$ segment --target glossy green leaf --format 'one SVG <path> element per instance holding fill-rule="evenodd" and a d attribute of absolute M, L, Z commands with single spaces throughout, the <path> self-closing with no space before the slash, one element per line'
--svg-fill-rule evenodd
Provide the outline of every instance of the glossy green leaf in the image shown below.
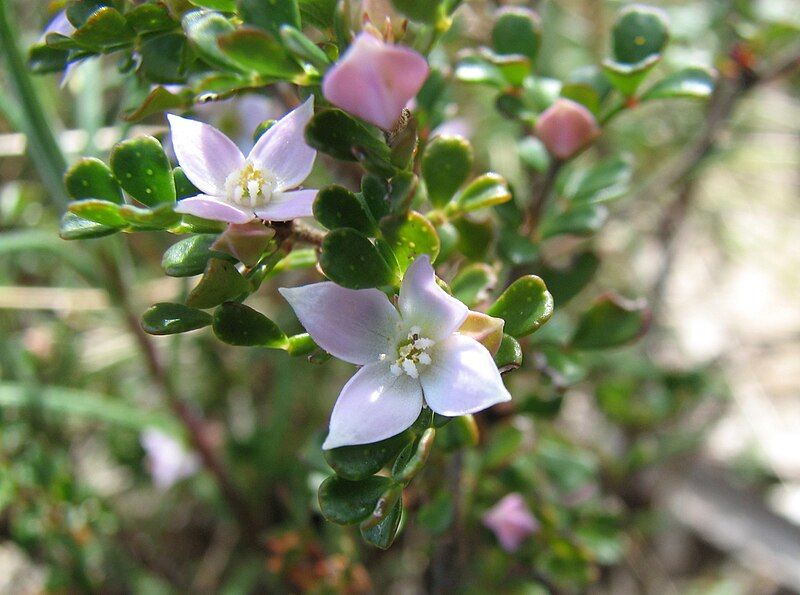
<path fill-rule="evenodd" d="M 110 160 L 111 169 L 126 192 L 140 202 L 148 206 L 154 206 L 165 203 L 174 203 L 176 198 L 175 186 L 170 165 L 159 141 L 150 136 L 140 136 L 119 143 L 112 149 Z"/>
<path fill-rule="evenodd" d="M 619 198 L 628 192 L 632 176 L 632 166 L 627 160 L 617 157 L 613 157 L 591 167 L 577 172 L 569 177 L 561 190 L 562 194 L 570 199 L 573 204 L 598 204 Z"/>
<path fill-rule="evenodd" d="M 322 243 L 319 262 L 322 270 L 329 279 L 342 286 L 353 289 L 357 289 L 390 285 L 396 281 L 396 273 L 379 251 L 365 235 L 353 229 L 343 228 L 329 232 Z"/>
<path fill-rule="evenodd" d="M 159 85 L 152 89 L 143 102 L 134 108 L 126 110 L 122 115 L 122 119 L 129 122 L 134 122 L 154 114 L 159 114 L 169 110 L 183 110 L 189 107 L 193 99 L 193 95 L 189 92 L 174 93 Z"/>
<path fill-rule="evenodd" d="M 391 0 L 394 7 L 402 14 L 412 20 L 424 23 L 432 24 L 436 22 L 442 12 L 441 5 L 441 0 Z"/>
<path fill-rule="evenodd" d="M 124 15 L 128 23 L 136 32 L 140 34 L 166 30 L 179 27 L 179 23 L 173 19 L 166 5 L 159 3 L 148 3 L 139 5 L 134 7 Z"/>
<path fill-rule="evenodd" d="M 289 25 L 297 29 L 301 28 L 298 0 L 238 0 L 240 13 L 245 21 L 266 30 L 276 38 L 279 36 L 281 26 Z"/>
<path fill-rule="evenodd" d="M 167 335 L 187 332 L 205 327 L 211 324 L 212 318 L 210 314 L 179 303 L 164 303 L 153 304 L 142 316 L 142 327 L 147 333 L 155 335 Z"/>
<path fill-rule="evenodd" d="M 218 237 L 210 234 L 199 234 L 181 240 L 172 245 L 163 255 L 161 265 L 167 275 L 177 277 L 192 276 L 202 274 L 211 258 L 232 258 L 224 253 L 212 250 L 211 247 Z"/>
<path fill-rule="evenodd" d="M 364 520 L 372 514 L 378 499 L 395 483 L 388 477 L 374 476 L 358 481 L 349 481 L 336 476 L 331 476 L 320 485 L 318 496 L 322 513 L 328 521 L 338 524 L 345 525 L 355 524 Z"/>
<path fill-rule="evenodd" d="M 458 80 L 469 83 L 482 84 L 501 89 L 507 86 L 507 82 L 500 68 L 483 57 L 476 55 L 467 55 L 459 61 L 456 67 L 455 75 Z"/>
<path fill-rule="evenodd" d="M 457 210 L 463 212 L 467 212 L 497 205 L 511 200 L 512 196 L 505 179 L 500 175 L 493 173 L 487 173 L 475 179 L 459 193 L 454 202 Z"/>
<path fill-rule="evenodd" d="M 426 146 L 421 162 L 422 176 L 425 182 L 429 199 L 434 206 L 440 207 L 447 204 L 469 177 L 473 162 L 473 152 L 469 141 L 461 137 L 453 136 L 437 136 Z"/>
<path fill-rule="evenodd" d="M 544 324 L 553 314 L 553 299 L 541 278 L 533 275 L 528 275 L 518 279 L 508 287 L 488 310 L 487 314 L 505 320 L 504 332 L 517 338 L 531 334 Z"/>
<path fill-rule="evenodd" d="M 188 68 L 193 58 L 193 54 L 184 33 L 176 31 L 167 31 L 161 33 L 153 34 L 143 38 L 139 47 L 139 54 L 141 58 L 140 72 L 147 77 L 150 82 L 157 83 L 180 83 L 185 80 Z"/>
<path fill-rule="evenodd" d="M 371 174 L 367 174 L 362 177 L 361 184 L 361 195 L 367 208 L 374 220 L 378 221 L 385 216 L 389 214 L 390 206 L 388 198 L 389 191 L 385 181 L 379 177 Z"/>
<path fill-rule="evenodd" d="M 487 298 L 490 292 L 497 283 L 497 273 L 492 267 L 484 263 L 474 263 L 462 268 L 450 284 L 451 291 L 458 300 L 470 307 L 473 307 Z"/>
<path fill-rule="evenodd" d="M 302 61 L 310 64 L 321 73 L 324 73 L 327 68 L 331 65 L 331 61 L 325 52 L 321 49 L 310 39 L 299 30 L 289 25 L 283 25 L 280 30 L 280 36 L 287 50 L 294 56 Z"/>
<path fill-rule="evenodd" d="M 324 109 L 316 113 L 306 128 L 305 134 L 306 140 L 310 146 L 337 159 L 345 161 L 359 161 L 370 171 L 390 178 L 396 169 L 391 164 L 391 151 L 376 128 L 369 128 L 341 110 L 335 109 Z"/>
<path fill-rule="evenodd" d="M 500 347 L 494 357 L 494 360 L 501 374 L 517 369 L 522 365 L 523 353 L 520 344 L 515 338 L 508 334 L 504 334 Z"/>
<path fill-rule="evenodd" d="M 217 42 L 220 37 L 235 31 L 234 25 L 226 18 L 219 13 L 196 10 L 185 13 L 182 19 L 182 26 L 186 36 L 200 56 L 211 65 L 224 70 L 236 69 L 245 70 L 223 50 Z"/>
<path fill-rule="evenodd" d="M 540 17 L 533 11 L 520 7 L 510 7 L 501 11 L 494 25 L 492 32 L 492 40 L 494 48 L 499 54 L 515 54 L 527 56 L 531 61 L 536 60 L 541 43 L 542 29 Z"/>
<path fill-rule="evenodd" d="M 188 0 L 194 5 L 202 8 L 206 8 L 212 10 L 217 10 L 223 12 L 234 12 L 236 9 L 236 0 Z"/>
<path fill-rule="evenodd" d="M 503 229 L 497 247 L 499 253 L 510 263 L 516 265 L 527 265 L 532 264 L 538 261 L 540 253 L 540 249 L 539 244 L 533 241 L 529 236 L 519 234 L 515 229 Z"/>
<path fill-rule="evenodd" d="M 614 294 L 606 294 L 597 299 L 591 307 L 581 316 L 570 343 L 573 348 L 579 350 L 587 350 L 611 348 L 623 345 L 636 339 L 645 332 L 650 320 L 650 312 L 643 300 L 631 301 Z"/>
<path fill-rule="evenodd" d="M 28 67 L 33 73 L 40 74 L 44 74 L 63 71 L 66 68 L 70 53 L 66 50 L 51 47 L 44 43 L 38 43 L 31 46 L 28 51 Z"/>
<path fill-rule="evenodd" d="M 211 258 L 208 262 L 202 278 L 196 287 L 191 291 L 186 300 L 186 304 L 194 308 L 206 309 L 215 307 L 226 301 L 238 298 L 251 290 L 250 284 L 238 271 L 233 263 L 227 260 Z"/>
<path fill-rule="evenodd" d="M 119 228 L 104 225 L 84 219 L 70 212 L 65 213 L 60 222 L 59 235 L 63 240 L 75 240 L 99 238 L 113 234 L 119 231 Z"/>
<path fill-rule="evenodd" d="M 591 251 L 577 254 L 565 268 L 545 267 L 539 273 L 553 296 L 555 305 L 560 306 L 565 304 L 582 290 L 593 278 L 600 265 L 599 257 Z"/>
<path fill-rule="evenodd" d="M 128 43 L 134 38 L 135 32 L 119 11 L 109 6 L 99 6 L 72 35 L 73 40 L 83 46 L 90 48 L 108 49 Z"/>
<path fill-rule="evenodd" d="M 271 320 L 256 310 L 238 302 L 225 302 L 215 310 L 213 318 L 213 329 L 216 336 L 222 341 L 231 345 L 244 346 L 261 346 L 279 349 L 286 347 L 288 339 L 280 328 Z"/>
<path fill-rule="evenodd" d="M 474 220 L 466 217 L 462 217 L 452 222 L 453 226 L 457 229 L 458 233 L 457 247 L 460 252 L 470 260 L 479 260 L 483 259 L 490 246 L 494 236 L 494 223 L 489 219 Z"/>
<path fill-rule="evenodd" d="M 375 474 L 395 458 L 400 451 L 412 440 L 412 433 L 407 431 L 376 443 L 352 446 L 346 446 L 323 451 L 326 460 L 337 475 L 344 479 L 354 481 L 365 479 Z"/>
<path fill-rule="evenodd" d="M 639 87 L 660 59 L 660 55 L 653 55 L 639 62 L 631 64 L 616 62 L 612 60 L 605 60 L 602 65 L 604 73 L 614 87 L 624 95 L 628 97 L 635 95 Z"/>
<path fill-rule="evenodd" d="M 141 208 L 130 205 L 124 205 L 119 208 L 119 212 L 123 219 L 139 230 L 161 230 L 168 229 L 181 222 L 181 215 L 175 213 L 171 204 L 165 204 L 150 208 Z"/>
<path fill-rule="evenodd" d="M 191 182 L 180 167 L 175 167 L 172 172 L 174 182 L 176 189 L 176 195 L 177 199 L 181 199 L 198 195 L 200 192 Z"/>
<path fill-rule="evenodd" d="M 569 99 L 583 105 L 596 116 L 599 114 L 601 101 L 600 94 L 593 86 L 586 83 L 565 83 L 561 89 L 560 96 Z"/>
<path fill-rule="evenodd" d="M 583 204 L 559 213 L 549 213 L 540 227 L 541 238 L 545 239 L 559 235 L 567 235 L 588 236 L 599 230 L 607 219 L 608 210 L 604 205 L 588 204 Z"/>
<path fill-rule="evenodd" d="M 409 445 L 410 456 L 404 457 L 399 457 L 392 470 L 392 475 L 396 481 L 406 486 L 423 468 L 429 456 L 433 446 L 436 434 L 436 428 L 429 427 L 423 431 L 416 443 Z"/>
<path fill-rule="evenodd" d="M 402 498 L 398 498 L 387 515 L 378 523 L 366 528 L 362 526 L 360 530 L 362 537 L 367 543 L 384 550 L 389 549 L 396 538 L 403 514 L 403 507 Z"/>
<path fill-rule="evenodd" d="M 392 216 L 384 218 L 379 224 L 384 238 L 391 247 L 399 265 L 403 270 L 421 254 L 428 254 L 434 262 L 439 253 L 440 245 L 439 238 L 433 225 L 422 215 L 414 211 L 409 211 L 405 216 Z"/>
<path fill-rule="evenodd" d="M 715 84 L 715 77 L 713 72 L 707 68 L 697 67 L 690 67 L 671 74 L 654 85 L 640 96 L 642 101 L 672 98 L 680 98 L 703 99 L 710 97 L 713 92 Z"/>
<path fill-rule="evenodd" d="M 93 198 L 121 204 L 123 200 L 122 189 L 108 166 L 99 159 L 91 157 L 85 157 L 76 162 L 66 173 L 64 177 L 65 185 L 71 197 L 75 199 Z"/>
<path fill-rule="evenodd" d="M 660 54 L 668 41 L 668 23 L 666 15 L 660 9 L 637 4 L 624 8 L 619 15 L 612 30 L 612 48 L 614 57 L 617 62 L 628 64 L 635 64 L 652 56 Z"/>
<path fill-rule="evenodd" d="M 83 199 L 85 200 L 76 201 L 69 204 L 69 211 L 84 219 L 110 227 L 121 228 L 127 227 L 128 223 L 119 213 L 120 205 L 116 203 L 108 201 L 95 199 Z"/>
<path fill-rule="evenodd" d="M 302 67 L 293 60 L 276 38 L 266 32 L 252 28 L 239 28 L 232 32 L 221 36 L 217 39 L 220 50 L 224 55 L 242 68 L 269 77 L 290 78 L 303 72 Z"/>
<path fill-rule="evenodd" d="M 318 193 L 313 205 L 313 213 L 316 220 L 325 227 L 332 230 L 347 227 L 352 228 L 366 235 L 374 235 L 376 231 L 376 226 L 364 205 L 357 196 L 342 186 L 332 185 L 321 189 Z"/>
<path fill-rule="evenodd" d="M 504 79 L 511 87 L 517 88 L 522 86 L 523 82 L 531 72 L 532 68 L 530 59 L 526 56 L 518 54 L 497 54 L 486 48 L 480 48 L 479 55 L 488 61 L 498 68 Z"/>

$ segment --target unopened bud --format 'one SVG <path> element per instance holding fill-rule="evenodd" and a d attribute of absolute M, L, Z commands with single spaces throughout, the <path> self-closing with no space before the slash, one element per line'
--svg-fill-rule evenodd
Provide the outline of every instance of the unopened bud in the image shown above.
<path fill-rule="evenodd" d="M 595 117 L 586 107 L 569 99 L 559 98 L 547 109 L 540 116 L 536 124 L 535 132 L 552 155 L 561 160 L 569 159 L 591 143 L 601 132 Z"/>

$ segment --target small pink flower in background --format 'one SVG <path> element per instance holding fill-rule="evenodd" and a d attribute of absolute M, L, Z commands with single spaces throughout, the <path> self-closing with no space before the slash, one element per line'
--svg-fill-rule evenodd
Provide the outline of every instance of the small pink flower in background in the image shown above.
<path fill-rule="evenodd" d="M 398 434 L 413 424 L 425 403 L 435 412 L 447 416 L 466 415 L 511 399 L 489 351 L 475 339 L 457 332 L 468 316 L 468 308 L 437 285 L 433 268 L 427 255 L 422 255 L 410 265 L 401 286 L 397 307 L 378 289 L 352 290 L 327 282 L 279 290 L 292 307 L 303 325 L 318 345 L 339 359 L 362 366 L 343 388 L 333 409 L 328 436 L 322 449 L 376 442 Z"/>
<path fill-rule="evenodd" d="M 400 118 L 403 109 L 420 90 L 428 75 L 428 65 L 424 57 L 410 48 L 387 43 L 366 32 L 361 32 L 341 58 L 325 75 L 322 86 L 324 97 L 333 104 L 385 130 L 391 130 Z"/>
<path fill-rule="evenodd" d="M 501 545 L 506 551 L 515 552 L 526 538 L 537 531 L 539 527 L 539 523 L 530 511 L 522 495 L 518 493 L 510 493 L 502 499 L 484 514 L 482 520 L 484 525 L 494 532 Z"/>
<path fill-rule="evenodd" d="M 140 439 L 142 446 L 146 453 L 148 467 L 155 485 L 160 489 L 166 490 L 179 481 L 195 474 L 199 467 L 198 457 L 193 453 L 186 450 L 181 443 L 172 437 L 154 428 L 148 428 L 142 432 Z"/>
<path fill-rule="evenodd" d="M 313 96 L 282 118 L 261 136 L 246 158 L 233 142 L 216 128 L 200 122 L 168 114 L 172 143 L 177 160 L 187 177 L 203 194 L 178 201 L 175 212 L 231 223 L 242 224 L 257 218 L 268 220 L 283 221 L 312 215 L 312 205 L 318 190 L 295 190 L 310 174 L 317 152 L 307 145 L 304 139 L 304 128 L 313 115 Z"/>
<path fill-rule="evenodd" d="M 592 142 L 600 133 L 600 129 L 594 116 L 586 107 L 569 99 L 559 98 L 541 114 L 536 124 L 535 133 L 542 141 L 550 153 L 559 159 L 568 159 Z"/>

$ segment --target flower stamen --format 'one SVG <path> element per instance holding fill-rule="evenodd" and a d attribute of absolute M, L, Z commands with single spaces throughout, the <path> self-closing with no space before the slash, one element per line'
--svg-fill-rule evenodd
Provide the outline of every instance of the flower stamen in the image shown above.
<path fill-rule="evenodd" d="M 418 365 L 426 366 L 431 364 L 432 360 L 430 354 L 426 351 L 434 345 L 434 341 L 428 338 L 420 336 L 421 330 L 418 326 L 414 326 L 410 330 L 405 341 L 398 345 L 397 358 L 390 368 L 391 373 L 396 376 L 400 376 L 404 373 L 413 378 L 418 378 L 419 374 Z M 385 360 L 385 353 L 381 360 Z"/>
<path fill-rule="evenodd" d="M 263 207 L 270 201 L 277 185 L 275 177 L 269 172 L 261 169 L 248 160 L 243 168 L 232 173 L 226 178 L 224 190 L 226 195 L 233 204 L 250 208 Z"/>

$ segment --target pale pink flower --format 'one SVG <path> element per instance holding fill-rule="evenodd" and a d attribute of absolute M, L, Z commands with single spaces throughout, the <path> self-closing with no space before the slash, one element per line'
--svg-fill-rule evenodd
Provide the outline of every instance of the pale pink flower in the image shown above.
<path fill-rule="evenodd" d="M 166 490 L 179 481 L 195 474 L 199 467 L 199 460 L 196 454 L 186 450 L 182 444 L 174 438 L 155 428 L 147 428 L 142 432 L 140 440 L 147 457 L 147 465 L 155 485 L 160 489 Z"/>
<path fill-rule="evenodd" d="M 305 328 L 320 347 L 339 359 L 362 366 L 342 389 L 331 416 L 329 434 L 323 445 L 324 449 L 376 442 L 395 435 L 412 425 L 425 405 L 441 415 L 458 416 L 476 412 L 511 399 L 489 351 L 475 339 L 457 332 L 468 316 L 468 308 L 438 286 L 428 255 L 422 255 L 410 265 L 401 286 L 396 307 L 379 289 L 345 289 L 329 281 L 296 288 L 278 289 L 292 307 Z"/>
<path fill-rule="evenodd" d="M 168 115 L 174 151 L 179 164 L 190 181 L 200 190 L 201 194 L 180 200 L 175 207 L 176 212 L 224 222 L 240 224 L 256 219 L 283 221 L 312 215 L 312 205 L 318 190 L 311 189 L 295 190 L 310 174 L 317 152 L 307 145 L 304 138 L 304 128 L 313 115 L 313 95 L 303 104 L 283 117 L 263 134 L 246 157 L 226 135 L 210 125 L 173 115 Z"/>
<path fill-rule="evenodd" d="M 570 158 L 594 140 L 600 133 L 600 129 L 594 116 L 586 107 L 569 99 L 559 98 L 540 115 L 535 127 L 535 132 L 552 155 L 562 160 Z"/>
<path fill-rule="evenodd" d="M 507 551 L 512 552 L 517 550 L 526 538 L 537 531 L 539 527 L 539 523 L 530 511 L 522 495 L 518 493 L 509 493 L 484 514 L 482 520 L 484 525 L 492 530 L 503 548 Z"/>
<path fill-rule="evenodd" d="M 424 57 L 410 48 L 385 42 L 366 32 L 361 32 L 341 58 L 325 75 L 322 86 L 323 93 L 326 99 L 338 107 L 357 116 L 362 119 L 385 130 L 390 130 L 395 126 L 408 102 L 419 92 L 428 75 L 428 65 Z"/>

